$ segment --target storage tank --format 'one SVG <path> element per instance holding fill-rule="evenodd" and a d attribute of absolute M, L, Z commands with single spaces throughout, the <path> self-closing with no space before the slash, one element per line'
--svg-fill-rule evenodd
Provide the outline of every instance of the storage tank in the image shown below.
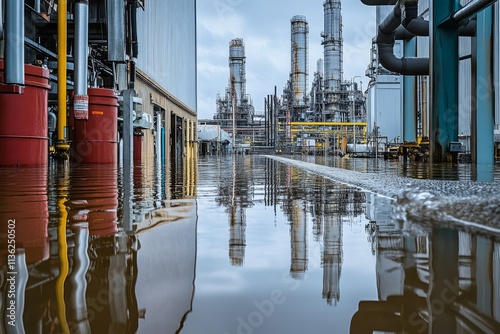
<path fill-rule="evenodd" d="M 23 94 L 5 93 L 0 93 L 0 166 L 29 165 L 46 165 L 48 162 L 48 92 L 50 88 L 49 81 L 49 70 L 41 67 L 25 64 L 25 85 Z M 4 60 L 0 58 L 0 86 L 5 85 Z"/>
<path fill-rule="evenodd" d="M 102 88 L 88 88 L 88 96 L 89 100 L 88 109 L 88 119 L 75 119 L 74 114 L 74 110 L 70 106 L 70 124 L 73 128 L 73 141 L 71 147 L 72 160 L 77 163 L 117 163 L 117 151 L 118 145 L 117 132 L 118 99 L 113 90 Z"/>
<path fill-rule="evenodd" d="M 308 79 L 308 34 L 309 32 L 308 23 L 305 16 L 297 15 L 292 17 L 291 22 L 291 70 L 293 89 L 293 93 L 294 99 L 293 103 L 294 107 L 302 107 L 306 106 L 306 102 Z"/>

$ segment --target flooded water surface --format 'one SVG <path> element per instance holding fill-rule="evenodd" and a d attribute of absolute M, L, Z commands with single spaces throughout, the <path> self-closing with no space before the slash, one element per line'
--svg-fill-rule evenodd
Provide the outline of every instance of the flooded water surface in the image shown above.
<path fill-rule="evenodd" d="M 494 216 L 483 210 L 485 220 L 493 221 L 487 229 L 455 223 L 446 216 L 433 213 L 452 201 L 434 197 L 420 189 L 399 200 L 393 194 L 407 183 L 404 168 L 393 161 L 374 167 L 361 159 L 346 160 L 337 158 L 321 161 L 316 158 L 281 160 L 260 156 L 215 157 L 211 156 L 162 168 L 153 164 L 137 166 L 129 178 L 123 176 L 120 168 L 101 166 L 76 166 L 54 165 L 49 168 L 21 169 L 0 168 L 0 232 L 2 300 L 0 306 L 3 316 L 0 332 L 31 333 L 130 333 L 236 334 L 243 333 L 500 333 L 500 240 Z M 415 175 L 430 182 L 432 194 L 444 193 L 449 187 L 417 171 Z M 470 170 L 460 167 L 449 177 L 459 183 L 470 176 Z M 388 176 L 389 181 L 369 176 L 374 169 Z M 497 198 L 489 196 L 488 203 L 494 208 Z M 482 197 L 485 190 L 481 188 L 475 194 Z M 468 215 L 459 213 L 464 222 Z"/>

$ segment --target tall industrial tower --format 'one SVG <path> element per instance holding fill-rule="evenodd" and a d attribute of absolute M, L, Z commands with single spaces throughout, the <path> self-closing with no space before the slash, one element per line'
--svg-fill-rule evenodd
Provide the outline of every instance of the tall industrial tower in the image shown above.
<path fill-rule="evenodd" d="M 230 41 L 229 48 L 229 65 L 230 71 L 229 86 L 235 95 L 237 106 L 241 106 L 242 99 L 246 94 L 246 79 L 245 66 L 246 60 L 243 39 L 237 38 Z"/>
<path fill-rule="evenodd" d="M 325 108 L 324 113 L 328 119 L 341 121 L 342 117 L 341 113 L 342 109 L 341 103 L 342 97 L 340 93 L 343 73 L 343 52 L 342 29 L 341 4 L 341 0 L 326 0 L 323 5 L 324 7 L 324 30 L 322 34 L 323 39 L 322 43 L 324 46 L 324 77 L 325 99 Z"/>
<path fill-rule="evenodd" d="M 305 16 L 297 15 L 291 18 L 291 66 L 290 79 L 293 99 L 292 108 L 293 112 L 291 116 L 293 121 L 304 119 L 306 111 L 308 107 L 308 95 L 307 91 L 308 87 L 308 58 L 309 30 L 308 23 Z"/>
<path fill-rule="evenodd" d="M 229 79 L 228 86 L 223 97 L 218 95 L 216 99 L 217 108 L 214 117 L 225 130 L 233 131 L 233 127 L 240 128 L 249 126 L 253 122 L 254 110 L 250 96 L 246 94 L 246 76 L 245 67 L 246 59 L 243 39 L 239 38 L 234 38 L 229 43 Z M 233 117 L 235 121 L 233 124 Z"/>

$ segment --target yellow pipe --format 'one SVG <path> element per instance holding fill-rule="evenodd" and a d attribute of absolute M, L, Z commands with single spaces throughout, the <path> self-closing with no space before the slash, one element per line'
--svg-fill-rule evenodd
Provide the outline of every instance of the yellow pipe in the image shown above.
<path fill-rule="evenodd" d="M 58 202 L 58 208 L 60 214 L 58 228 L 58 252 L 60 263 L 59 275 L 56 281 L 56 288 L 55 288 L 58 316 L 62 333 L 70 333 L 66 317 L 66 310 L 64 298 L 64 288 L 65 280 L 67 277 L 69 269 L 68 261 L 67 246 L 66 231 L 67 213 L 65 205 L 66 198 L 62 197 Z M 61 189 L 65 192 L 65 186 Z"/>
<path fill-rule="evenodd" d="M 290 122 L 289 125 L 293 127 L 294 126 L 350 126 L 354 125 L 361 126 L 366 126 L 367 122 Z M 279 126 L 283 124 L 283 122 L 279 122 Z"/>
<path fill-rule="evenodd" d="M 66 100 L 67 92 L 66 80 L 67 76 L 67 6 L 67 0 L 58 0 L 58 9 L 57 7 L 58 15 L 57 17 L 58 21 L 58 138 L 57 149 L 68 149 L 69 147 L 66 141 L 65 130 L 67 123 L 67 104 Z"/>

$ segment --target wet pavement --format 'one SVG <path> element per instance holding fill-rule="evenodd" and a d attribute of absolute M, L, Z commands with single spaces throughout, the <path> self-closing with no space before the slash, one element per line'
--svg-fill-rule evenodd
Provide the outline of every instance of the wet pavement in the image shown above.
<path fill-rule="evenodd" d="M 0 247 L 2 254 L 2 332 L 51 333 L 181 333 L 186 334 L 289 333 L 500 333 L 500 239 L 496 227 L 499 222 L 497 184 L 471 181 L 472 170 L 466 166 L 429 174 L 421 167 L 403 166 L 395 162 L 374 163 L 366 159 L 299 157 L 287 161 L 279 157 L 249 156 L 221 157 L 212 156 L 163 168 L 151 164 L 136 167 L 131 180 L 124 179 L 119 169 L 103 166 L 55 166 L 39 169 L 0 169 Z M 448 180 L 435 180 L 438 174 Z M 9 246 L 15 240 L 16 252 Z"/>

